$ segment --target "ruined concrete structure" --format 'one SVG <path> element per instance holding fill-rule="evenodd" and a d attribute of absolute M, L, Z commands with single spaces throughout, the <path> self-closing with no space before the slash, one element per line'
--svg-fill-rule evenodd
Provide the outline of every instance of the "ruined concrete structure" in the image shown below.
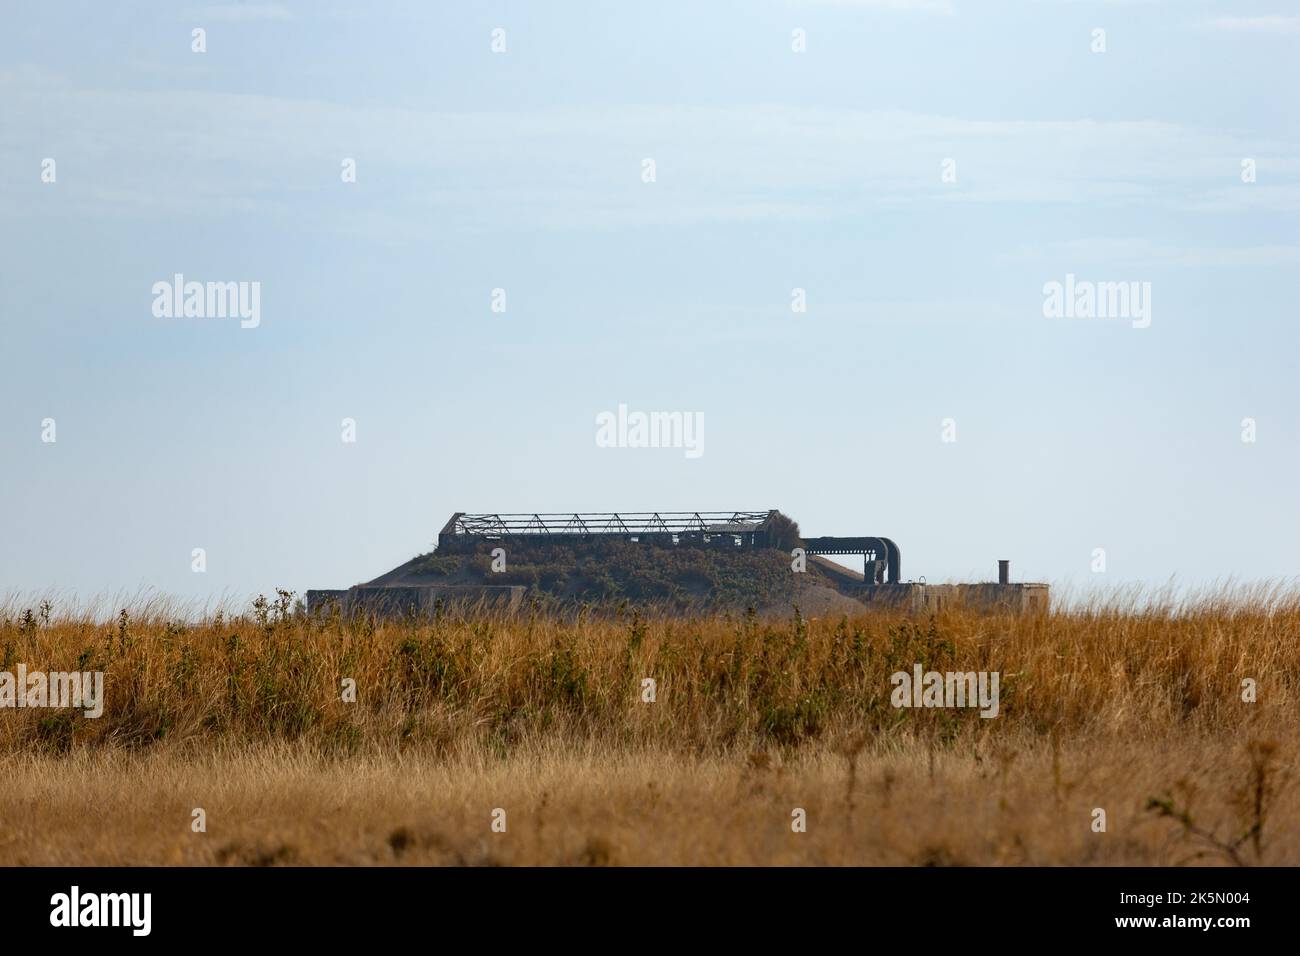
<path fill-rule="evenodd" d="M 889 584 L 866 587 L 858 598 L 870 607 L 901 608 L 913 613 L 935 613 L 948 609 L 962 607 L 985 611 L 1010 611 L 1016 613 L 1038 613 L 1049 609 L 1049 586 L 1044 583 L 929 584 L 920 582 L 908 582 L 896 585 Z"/>
<path fill-rule="evenodd" d="M 725 550 L 767 548 L 792 549 L 797 542 L 784 540 L 787 519 L 776 509 L 760 511 L 706 512 L 477 514 L 454 513 L 439 533 L 438 550 L 456 553 L 470 551 L 486 540 L 506 544 L 517 541 L 578 542 L 598 537 L 613 538 L 663 547 L 707 547 Z M 861 554 L 874 583 L 898 583 L 901 579 L 901 554 L 896 544 L 886 537 L 804 537 L 799 544 L 806 554 L 833 555 Z"/>
<path fill-rule="evenodd" d="M 440 608 L 457 608 L 480 607 L 487 609 L 512 610 L 519 606 L 527 589 L 521 586 L 458 585 L 359 585 L 347 590 L 314 589 L 305 592 L 308 611 L 328 610 L 332 604 L 344 615 L 371 615 L 379 617 L 433 617 Z"/>
<path fill-rule="evenodd" d="M 506 548 L 542 541 L 571 544 L 601 538 L 614 538 L 651 547 L 735 550 L 777 549 L 815 555 L 862 555 L 865 575 L 853 596 L 869 607 L 904 609 L 913 613 L 933 613 L 959 605 L 990 611 L 1003 610 L 1021 614 L 1048 610 L 1049 586 L 1041 583 L 1010 583 L 1008 560 L 1000 560 L 997 583 L 939 584 L 901 580 L 901 551 L 890 538 L 869 536 L 794 538 L 794 523 L 774 509 L 765 511 L 532 514 L 453 514 L 439 533 L 438 555 L 473 554 L 488 545 Z M 510 611 L 522 602 L 526 587 L 476 584 L 422 583 L 403 576 L 400 568 L 369 583 L 342 590 L 308 590 L 307 603 L 310 612 L 332 606 L 342 613 L 384 616 L 433 616 L 439 608 L 479 606 Z"/>

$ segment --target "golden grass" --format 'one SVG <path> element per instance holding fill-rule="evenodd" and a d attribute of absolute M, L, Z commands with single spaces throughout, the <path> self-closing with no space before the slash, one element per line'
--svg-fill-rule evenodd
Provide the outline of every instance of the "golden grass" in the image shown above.
<path fill-rule="evenodd" d="M 1129 599 L 1040 616 L 981 615 L 957 609 L 923 620 L 888 614 L 810 621 L 717 616 L 701 619 L 468 615 L 431 622 L 351 622 L 292 614 L 287 601 L 184 625 L 165 606 L 138 608 L 115 621 L 0 606 L 0 669 L 103 670 L 108 694 L 103 718 L 39 709 L 0 710 L 0 860 L 37 864 L 388 863 L 443 864 L 1047 864 L 1300 863 L 1300 799 L 1288 771 L 1296 755 L 1300 670 L 1300 604 L 1293 590 L 1261 589 L 1176 603 Z M 893 709 L 888 675 L 916 663 L 935 670 L 997 670 L 1002 674 L 1001 716 L 983 720 L 973 711 Z M 807 810 L 807 833 L 791 832 L 791 811 Z M 207 833 L 191 832 L 191 810 L 207 813 Z M 492 810 L 506 810 L 506 833 L 490 831 Z M 357 702 L 342 700 L 341 679 L 356 680 Z M 1245 677 L 1258 682 L 1256 703 L 1241 700 Z M 641 701 L 642 678 L 656 680 L 656 701 Z M 1094 808 L 1106 810 L 1107 832 L 1092 832 Z"/>

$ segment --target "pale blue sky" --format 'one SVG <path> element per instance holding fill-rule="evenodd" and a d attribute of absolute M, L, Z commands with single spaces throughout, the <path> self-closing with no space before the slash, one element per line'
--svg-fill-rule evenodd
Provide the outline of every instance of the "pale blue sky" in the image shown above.
<path fill-rule="evenodd" d="M 785 509 L 811 534 L 886 534 L 901 545 L 905 578 L 986 579 L 1008 557 L 1015 577 L 1073 585 L 1291 577 L 1298 572 L 1300 438 L 1296 303 L 1300 288 L 1300 4 L 1272 2 L 908 2 L 751 2 L 370 4 L 5 4 L 0 45 L 0 591 L 110 592 L 148 588 L 192 598 L 355 584 L 426 549 L 451 511 Z M 705 455 L 692 461 L 679 450 L 596 448 L 594 416 L 623 402 L 635 409 L 701 412 Z M 150 286 L 179 272 L 197 280 L 261 282 L 261 323 L 152 317 Z M 1065 278 L 1152 283 L 1152 324 L 1043 318 L 1043 284 Z M 808 313 L 790 312 L 792 288 L 807 289 Z M 358 182 L 340 182 L 342 158 L 357 159 Z M 1107 549 L 1106 575 L 1089 571 L 1094 547 Z M 207 29 L 207 53 L 190 52 L 194 26 Z M 194 547 L 207 549 L 207 574 L 190 572 Z M 494 287 L 507 289 L 507 313 L 489 311 Z M 1242 418 L 1257 419 L 1258 442 L 1241 442 Z M 340 441 L 342 418 L 357 420 L 357 443 Z M 57 183 L 41 183 L 43 158 L 57 160 Z M 42 419 L 57 420 L 57 443 L 41 442 Z M 1257 182 L 1241 182 L 1242 158 L 1256 160 Z M 941 161 L 952 157 L 958 182 L 940 182 Z M 952 417 L 958 441 L 940 442 L 941 420 Z M 793 29 L 806 30 L 807 53 L 791 52 Z M 657 182 L 641 182 L 643 158 L 656 160 Z M 1106 53 L 1090 51 L 1095 27 L 1106 29 Z M 489 49 L 500 26 L 509 52 Z"/>

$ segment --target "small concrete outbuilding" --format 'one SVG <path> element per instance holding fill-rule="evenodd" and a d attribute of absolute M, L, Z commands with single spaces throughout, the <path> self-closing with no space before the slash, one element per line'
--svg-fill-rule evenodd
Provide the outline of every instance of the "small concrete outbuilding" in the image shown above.
<path fill-rule="evenodd" d="M 1037 613 L 1048 611 L 1050 603 L 1049 584 L 1032 582 L 1011 583 L 1008 560 L 999 560 L 999 577 L 997 582 L 961 584 L 929 584 L 922 582 L 869 585 L 864 589 L 862 599 L 868 606 L 901 607 L 913 613 L 933 613 L 958 606 L 989 612 Z"/>

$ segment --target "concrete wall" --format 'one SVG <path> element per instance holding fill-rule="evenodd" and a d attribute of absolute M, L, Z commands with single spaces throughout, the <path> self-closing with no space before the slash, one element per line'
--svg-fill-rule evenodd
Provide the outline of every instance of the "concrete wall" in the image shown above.
<path fill-rule="evenodd" d="M 987 583 L 958 585 L 960 593 L 958 599 L 965 604 L 984 610 L 1006 610 L 1018 613 L 1036 613 L 1048 611 L 1050 602 L 1049 585 L 1040 583 L 1012 583 L 1004 584 Z"/>
<path fill-rule="evenodd" d="M 305 593 L 308 611 L 314 613 L 336 606 L 342 615 L 367 614 L 382 617 L 432 617 L 440 600 L 444 608 L 479 606 L 494 610 L 514 610 L 522 604 L 527 589 L 521 586 L 469 585 L 418 585 L 414 586 L 357 586 L 347 590 L 310 590 Z M 869 585 L 859 592 L 858 598 L 870 608 L 900 610 L 915 614 L 928 614 L 959 607 L 985 612 L 1039 613 L 1049 610 L 1049 585 L 1038 583 L 925 584 L 919 583 Z"/>
<path fill-rule="evenodd" d="M 1049 585 L 1040 583 L 923 584 L 918 582 L 869 586 L 864 589 L 859 599 L 870 607 L 905 610 L 910 613 L 933 613 L 950 608 L 963 607 L 985 612 L 1008 611 L 1015 613 L 1036 613 L 1048 610 L 1050 602 Z"/>
<path fill-rule="evenodd" d="M 356 586 L 346 591 L 332 590 L 308 590 L 306 599 L 308 611 L 313 613 L 335 605 L 343 615 L 363 614 L 381 617 L 432 617 L 439 605 L 448 609 L 472 606 L 495 610 L 515 610 L 523 600 L 526 588 L 521 586 L 457 585 L 419 585 L 415 586 Z"/>
<path fill-rule="evenodd" d="M 337 605 L 341 610 L 348 594 L 347 590 L 335 589 L 308 589 L 305 595 L 306 604 L 309 613 L 317 613 L 325 611 L 332 605 Z"/>

